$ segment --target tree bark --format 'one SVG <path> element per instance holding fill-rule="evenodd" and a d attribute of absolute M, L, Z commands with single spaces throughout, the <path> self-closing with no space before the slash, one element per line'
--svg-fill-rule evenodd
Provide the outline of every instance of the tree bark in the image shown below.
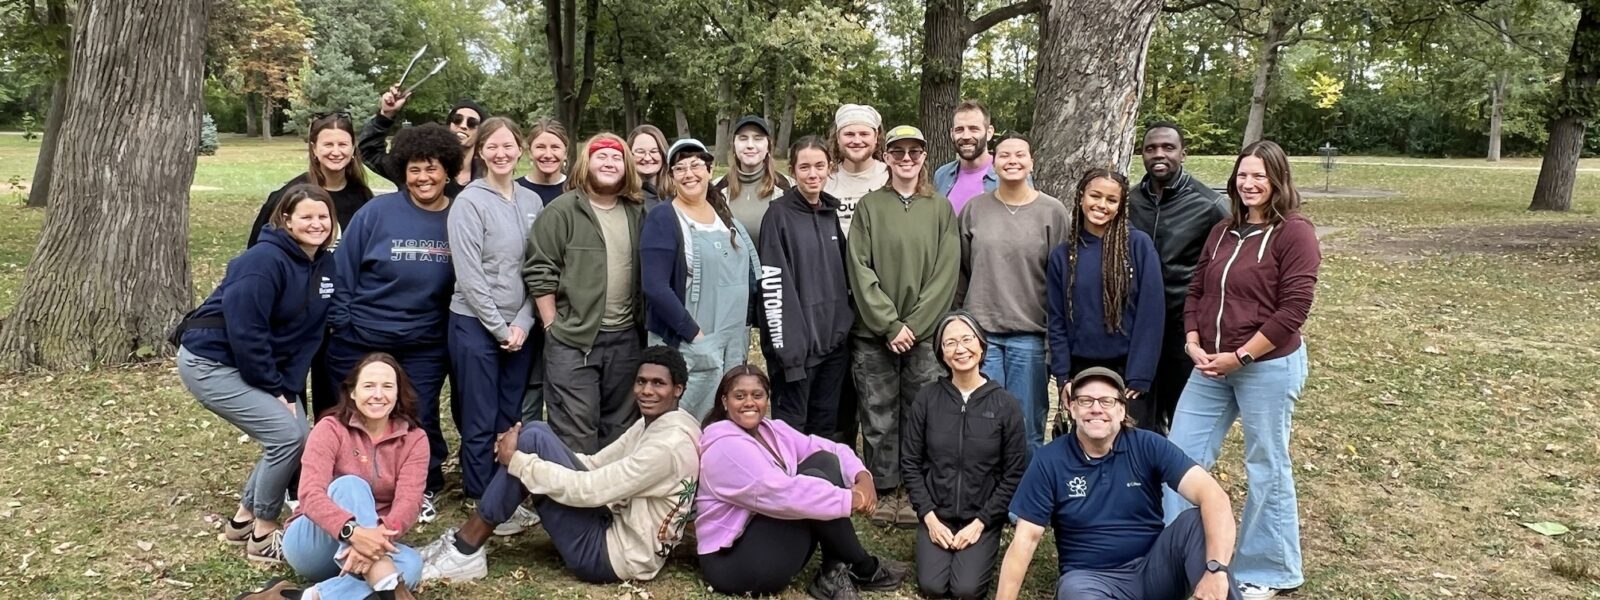
<path fill-rule="evenodd" d="M 254 137 L 259 135 L 259 108 L 254 94 L 245 94 L 244 101 L 246 128 L 246 137 Z"/>
<path fill-rule="evenodd" d="M 61 56 L 60 70 L 51 87 L 51 99 L 47 114 L 40 152 L 37 159 L 26 205 L 31 208 L 43 208 L 47 206 L 49 189 L 56 153 L 59 145 L 61 126 L 65 116 L 68 81 L 72 62 L 70 35 L 62 35 L 57 50 Z M 47 3 L 43 23 L 47 27 L 68 25 L 70 13 L 65 0 L 51 0 Z"/>
<path fill-rule="evenodd" d="M 972 37 L 981 33 L 1006 20 L 1041 11 L 1041 0 L 1022 0 L 996 8 L 975 19 L 968 20 L 966 0 L 928 0 L 925 10 L 919 95 L 918 123 L 930 140 L 927 164 L 934 167 L 955 159 L 955 152 L 947 134 L 953 119 L 954 110 L 961 100 L 963 55 Z"/>
<path fill-rule="evenodd" d="M 554 102 L 558 118 L 575 137 L 582 128 L 581 119 L 594 85 L 596 30 L 594 26 L 598 9 L 598 0 L 586 0 L 584 7 L 584 49 L 581 80 L 576 70 L 578 18 L 576 0 L 544 0 L 546 42 L 552 73 Z"/>
<path fill-rule="evenodd" d="M 201 116 L 204 45 L 210 2 L 206 0 L 126 0 L 80 3 L 73 30 L 74 67 L 68 83 L 68 111 L 60 135 L 75 142 L 59 147 L 50 189 L 51 207 L 18 295 L 19 303 L 0 329 L 0 367 L 15 370 L 31 368 L 62 369 L 123 362 L 165 351 L 165 335 L 193 301 L 188 261 L 188 191 L 193 179 Z"/>
<path fill-rule="evenodd" d="M 1567 211 L 1571 208 L 1573 190 L 1588 120 L 1600 109 L 1600 2 L 1592 1 L 1583 4 L 1562 82 L 1555 114 L 1549 123 L 1549 146 L 1544 154 L 1529 210 Z"/>
<path fill-rule="evenodd" d="M 1135 129 L 1144 79 L 1147 54 L 1154 26 L 1163 4 L 1162 0 L 1050 0 L 1042 19 L 1033 129 L 1037 156 L 1041 157 L 1035 175 L 1038 188 L 1058 194 L 1071 188 L 1087 169 L 1104 166 L 1124 171 L 1133 153 Z"/>
<path fill-rule="evenodd" d="M 1279 4 L 1273 10 L 1265 37 L 1262 40 L 1259 51 L 1259 57 L 1252 90 L 1251 103 L 1244 134 L 1243 145 L 1248 145 L 1263 138 L 1265 117 L 1272 83 L 1275 77 L 1281 49 L 1286 45 L 1285 38 L 1293 25 L 1288 9 Z"/>
<path fill-rule="evenodd" d="M 731 155 L 731 145 L 729 141 L 732 134 L 729 130 L 736 116 L 732 113 L 735 108 L 734 103 L 732 77 L 726 75 L 719 77 L 717 99 L 718 103 L 716 127 L 713 150 L 717 161 L 723 164 L 727 164 Z"/>
<path fill-rule="evenodd" d="M 797 86 L 788 86 L 783 109 L 778 127 L 778 132 L 775 145 L 772 150 L 775 157 L 782 159 L 790 158 L 788 154 L 791 141 L 798 99 Z"/>
<path fill-rule="evenodd" d="M 261 139 L 271 141 L 272 135 L 275 108 L 273 99 L 269 96 L 261 94 L 260 127 Z"/>
<path fill-rule="evenodd" d="M 1487 162 L 1497 162 L 1501 161 L 1503 119 L 1505 96 L 1508 86 L 1508 73 L 1502 71 L 1496 74 L 1491 86 L 1491 96 L 1490 100 L 1491 108 L 1490 122 L 1488 138 Z"/>
<path fill-rule="evenodd" d="M 691 132 L 687 116 L 682 107 L 676 107 L 674 110 L 675 125 L 677 133 L 677 138 L 681 139 L 691 137 Z"/>

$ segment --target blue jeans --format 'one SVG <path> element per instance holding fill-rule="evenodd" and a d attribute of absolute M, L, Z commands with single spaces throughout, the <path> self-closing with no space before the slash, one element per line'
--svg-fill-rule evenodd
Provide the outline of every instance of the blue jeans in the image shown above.
<path fill-rule="evenodd" d="M 284 558 L 299 576 L 315 582 L 320 598 L 328 600 L 363 600 L 375 592 L 368 581 L 356 575 L 340 575 L 342 561 L 334 558 L 348 546 L 316 525 L 311 518 L 302 516 L 289 524 L 283 539 Z M 336 479 L 329 485 L 328 496 L 339 506 L 352 514 L 359 527 L 369 528 L 377 527 L 379 518 L 370 485 L 359 477 L 347 475 Z M 412 548 L 396 543 L 396 550 L 387 555 L 395 565 L 403 584 L 412 589 L 420 582 L 423 563 L 419 553 Z"/>
<path fill-rule="evenodd" d="M 1234 420 L 1238 419 L 1243 427 L 1245 463 L 1249 489 L 1239 528 L 1237 550 L 1230 570 L 1240 582 L 1281 589 L 1296 588 L 1304 582 L 1300 541 L 1300 528 L 1289 447 L 1292 411 L 1308 374 L 1305 346 L 1286 356 L 1245 366 L 1222 379 L 1210 379 L 1194 370 L 1185 386 L 1172 423 L 1169 439 L 1207 470 L 1214 464 L 1224 439 Z M 1191 505 L 1170 489 L 1165 491 L 1164 510 L 1169 522 Z"/>
<path fill-rule="evenodd" d="M 988 346 L 981 369 L 985 377 L 1002 386 L 1016 398 L 1021 405 L 1024 429 L 1027 436 L 1030 455 L 1044 444 L 1044 434 L 1049 405 L 1048 394 L 1048 367 L 1046 361 L 1047 341 L 1043 334 L 1018 333 L 1014 334 L 991 334 L 987 336 Z"/>

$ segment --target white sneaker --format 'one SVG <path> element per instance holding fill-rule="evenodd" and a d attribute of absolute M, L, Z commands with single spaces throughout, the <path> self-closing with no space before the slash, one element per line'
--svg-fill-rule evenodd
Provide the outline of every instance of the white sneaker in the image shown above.
<path fill-rule="evenodd" d="M 418 521 L 422 523 L 432 523 L 437 518 L 438 514 L 435 504 L 436 496 L 436 492 L 425 492 L 422 501 L 418 516 Z"/>
<path fill-rule="evenodd" d="M 509 520 L 496 526 L 493 533 L 498 536 L 511 536 L 519 534 L 530 528 L 536 527 L 542 522 L 537 513 L 523 506 L 519 505 Z"/>
<path fill-rule="evenodd" d="M 1281 590 L 1274 588 L 1266 587 L 1248 583 L 1239 584 L 1242 600 L 1267 600 L 1277 597 Z"/>
<path fill-rule="evenodd" d="M 297 510 L 300 503 L 297 499 L 290 497 L 287 491 L 285 493 L 285 505 L 291 515 Z"/>
<path fill-rule="evenodd" d="M 434 554 L 441 548 L 452 546 L 455 534 L 460 530 L 454 526 L 446 530 L 433 541 L 422 547 L 417 549 L 420 556 L 425 562 L 431 559 Z"/>
<path fill-rule="evenodd" d="M 486 577 L 488 573 L 486 555 L 482 548 L 470 555 L 463 554 L 453 546 L 454 529 L 419 552 L 424 558 L 422 581 L 444 580 L 457 582 L 474 580 Z"/>

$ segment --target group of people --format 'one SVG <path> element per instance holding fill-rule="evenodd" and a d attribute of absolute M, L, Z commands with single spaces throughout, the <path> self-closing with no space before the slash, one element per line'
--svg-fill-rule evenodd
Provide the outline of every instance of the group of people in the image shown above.
<path fill-rule="evenodd" d="M 221 535 L 256 562 L 288 562 L 312 587 L 278 581 L 248 598 L 407 598 L 421 581 L 485 578 L 489 538 L 542 525 L 570 573 L 586 582 L 653 579 L 689 531 L 705 582 L 725 594 L 772 594 L 791 586 L 820 547 L 821 562 L 807 592 L 825 600 L 898 587 L 910 577 L 931 597 L 1015 598 L 1045 527 L 1056 530 L 1059 597 L 1261 599 L 1302 584 L 1289 422 L 1308 368 L 1300 331 L 1312 303 L 1320 254 L 1281 147 L 1266 141 L 1241 151 L 1223 197 L 1186 171 L 1182 129 L 1163 122 L 1145 130 L 1140 150 L 1146 173 L 1136 187 L 1114 169 L 1092 169 L 1061 200 L 1033 187 L 1033 148 L 1024 136 L 996 136 L 986 107 L 970 100 L 957 107 L 949 134 L 959 159 L 927 169 L 929 139 L 915 126 L 887 127 L 871 106 L 841 105 L 828 137 L 805 136 L 789 147 L 787 174 L 777 168 L 769 122 L 753 115 L 735 123 L 727 175 L 714 178 L 711 149 L 691 137 L 670 142 L 652 125 L 574 142 L 560 122 L 542 118 L 527 129 L 463 100 L 438 123 L 394 128 L 407 97 L 392 88 L 358 135 L 348 114 L 318 115 L 309 126 L 307 171 L 267 198 L 243 252 L 211 295 L 175 331 L 180 378 L 201 404 L 255 439 L 263 450 Z M 418 550 L 400 543 L 414 523 L 434 520 L 448 452 L 439 416 L 446 378 L 470 518 Z M 1228 496 L 1208 472 L 1233 421 L 1243 422 L 1249 494 L 1237 528 Z M 916 531 L 914 567 L 863 548 L 850 516 Z M 1051 377 L 1061 401 L 1052 441 L 1045 443 Z M 366 172 L 394 181 L 399 191 L 374 198 Z M 749 364 L 753 335 L 767 370 Z M 1001 531 L 1017 531 L 1002 560 Z"/>

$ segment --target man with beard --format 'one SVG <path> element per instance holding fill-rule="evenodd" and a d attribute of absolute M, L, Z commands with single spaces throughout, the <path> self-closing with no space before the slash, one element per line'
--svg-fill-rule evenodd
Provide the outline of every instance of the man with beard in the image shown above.
<path fill-rule="evenodd" d="M 959 159 L 940 166 L 934 173 L 934 180 L 937 191 L 948 198 L 956 214 L 960 214 L 967 201 L 981 193 L 992 191 L 998 187 L 999 180 L 993 168 L 993 161 L 988 145 L 994 133 L 988 109 L 979 101 L 967 100 L 957 106 L 953 118 L 950 135 Z"/>
<path fill-rule="evenodd" d="M 363 126 L 358 139 L 358 148 L 363 161 L 369 170 L 399 185 L 404 185 L 405 174 L 392 172 L 388 168 L 386 141 L 394 127 L 396 116 L 409 99 L 410 94 L 403 94 L 398 86 L 393 86 L 381 96 L 379 111 Z M 454 198 L 473 180 L 480 178 L 486 173 L 483 162 L 474 155 L 479 124 L 491 116 L 487 111 L 470 99 L 462 99 L 450 111 L 446 118 L 450 131 L 460 141 L 464 154 L 461 170 L 451 174 L 443 190 L 447 197 Z"/>
<path fill-rule="evenodd" d="M 862 197 L 885 186 L 889 179 L 888 165 L 882 161 L 882 118 L 872 106 L 845 104 L 836 109 L 833 133 L 830 139 L 830 154 L 838 162 L 823 191 L 841 200 L 839 218 L 842 231 L 848 236 L 856 207 Z"/>
<path fill-rule="evenodd" d="M 1140 151 L 1146 174 L 1138 186 L 1130 191 L 1128 205 L 1130 223 L 1153 238 L 1161 262 L 1166 300 L 1166 320 L 1160 358 L 1151 392 L 1154 396 L 1150 421 L 1139 426 L 1164 435 L 1194 364 L 1184 350 L 1183 308 L 1189 285 L 1205 241 L 1212 227 L 1229 215 L 1228 206 L 1220 194 L 1183 169 L 1186 156 L 1182 131 L 1175 123 L 1159 122 L 1146 129 Z"/>

